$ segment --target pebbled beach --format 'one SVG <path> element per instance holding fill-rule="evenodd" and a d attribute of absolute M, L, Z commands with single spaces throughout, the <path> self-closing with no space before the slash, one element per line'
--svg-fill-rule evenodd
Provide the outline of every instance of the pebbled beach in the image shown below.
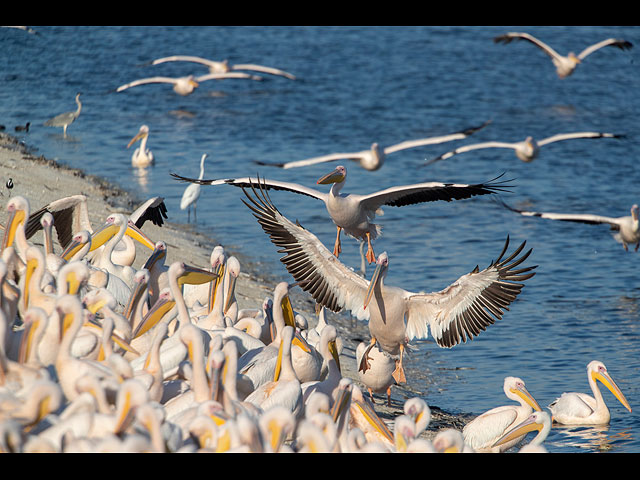
<path fill-rule="evenodd" d="M 2 174 L 0 186 L 0 201 L 5 205 L 12 196 L 24 196 L 29 202 L 31 211 L 35 211 L 50 202 L 66 196 L 82 193 L 87 197 L 91 222 L 96 226 L 102 223 L 110 213 L 130 213 L 145 200 L 101 178 L 61 164 L 37 154 L 37 150 L 24 144 L 16 137 L 0 132 L 0 170 Z M 448 412 L 446 406 L 430 405 L 427 393 L 428 388 L 439 388 L 438 369 L 426 372 L 412 369 L 410 358 L 406 366 L 409 384 L 392 386 L 391 406 L 386 406 L 386 397 L 375 395 L 375 408 L 380 417 L 392 428 L 395 417 L 401 413 L 405 400 L 417 396 L 422 397 L 432 409 L 432 421 L 424 435 L 430 439 L 442 428 L 454 428 L 460 430 L 473 416 Z M 162 228 L 147 222 L 144 227 L 145 233 L 154 241 L 163 240 L 167 245 L 167 264 L 177 261 L 207 269 L 211 251 L 219 242 L 200 233 L 191 225 L 172 223 L 172 207 L 168 206 L 168 218 Z M 236 287 L 239 308 L 260 308 L 265 297 L 272 296 L 275 285 L 281 281 L 291 281 L 286 278 L 272 278 L 262 267 L 240 252 L 229 251 L 225 246 L 228 255 L 234 255 L 240 260 L 242 271 Z M 366 323 L 351 321 L 347 313 L 335 314 L 327 311 L 327 321 L 336 327 L 343 342 L 341 357 L 342 374 L 358 382 L 355 351 L 359 341 L 369 342 L 368 329 Z M 312 298 L 299 289 L 293 289 L 291 295 L 294 309 L 304 314 L 312 327 L 317 321 Z M 134 267 L 140 268 L 150 253 L 145 247 L 139 246 Z M 42 234 L 38 233 L 29 240 L 42 246 Z M 4 225 L 6 214 L 0 215 L 0 224 Z M 14 187 L 9 189 L 6 184 L 10 178 Z M 56 242 L 54 249 L 61 249 Z"/>

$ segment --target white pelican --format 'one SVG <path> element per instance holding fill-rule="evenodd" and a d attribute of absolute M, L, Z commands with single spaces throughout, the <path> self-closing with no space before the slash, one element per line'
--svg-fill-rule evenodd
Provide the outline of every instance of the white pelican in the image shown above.
<path fill-rule="evenodd" d="M 455 155 L 479 149 L 494 148 L 505 148 L 514 150 L 517 157 L 524 162 L 528 163 L 538 157 L 540 147 L 560 141 L 579 139 L 618 138 L 623 138 L 623 135 L 609 133 L 584 131 L 586 132 L 559 133 L 542 139 L 537 141 L 531 136 L 527 136 L 524 140 L 516 142 L 490 141 L 460 146 L 448 152 L 438 156 L 426 162 L 425 165 L 429 165 L 441 160 L 447 159 Z"/>
<path fill-rule="evenodd" d="M 127 146 L 129 149 L 135 142 L 140 141 L 140 145 L 134 152 L 131 159 L 133 167 L 146 167 L 152 165 L 154 162 L 154 156 L 152 151 L 146 147 L 149 134 L 149 127 L 146 125 L 142 125 L 139 130 L 139 131 L 130 141 Z"/>
<path fill-rule="evenodd" d="M 395 452 L 400 453 L 437 453 L 430 441 L 418 437 L 419 433 L 416 430 L 416 426 L 410 416 L 403 414 L 397 416 L 394 421 L 394 442 Z"/>
<path fill-rule="evenodd" d="M 538 403 L 526 388 L 523 380 L 516 377 L 505 377 L 503 389 L 507 398 L 519 402 L 519 405 L 511 405 L 496 407 L 485 412 L 477 417 L 466 425 L 463 430 L 463 436 L 466 443 L 476 451 L 493 452 L 497 453 L 509 449 L 523 439 L 525 435 L 511 438 L 507 443 L 506 441 L 494 446 L 506 432 L 518 425 L 531 414 L 534 410 L 538 411 L 542 410 Z"/>
<path fill-rule="evenodd" d="M 613 380 L 602 362 L 595 360 L 588 364 L 587 369 L 589 384 L 593 393 L 593 397 L 583 393 L 564 393 L 549 405 L 553 421 L 560 424 L 569 425 L 599 425 L 608 424 L 610 420 L 610 412 L 606 405 L 596 382 L 601 381 L 625 407 L 630 413 L 632 410 L 626 398 Z"/>
<path fill-rule="evenodd" d="M 363 342 L 359 342 L 356 351 L 356 364 L 360 365 L 366 351 L 367 353 L 369 366 L 366 371 L 358 370 L 358 378 L 364 385 L 367 389 L 372 403 L 375 403 L 373 393 L 382 393 L 386 394 L 387 400 L 387 405 L 391 407 L 391 386 L 395 384 L 395 380 L 393 376 L 396 366 L 396 360 L 375 345 L 367 351 L 368 345 Z"/>
<path fill-rule="evenodd" d="M 73 123 L 80 114 L 82 109 L 82 104 L 80 98 L 81 93 L 77 93 L 75 100 L 77 107 L 75 111 L 63 113 L 56 116 L 48 120 L 44 124 L 45 126 L 58 127 L 63 127 L 63 134 L 66 138 L 67 129 L 70 124 Z"/>
<path fill-rule="evenodd" d="M 525 40 L 530 42 L 538 47 L 550 57 L 556 69 L 559 78 L 565 78 L 572 74 L 576 67 L 590 54 L 602 48 L 609 46 L 613 46 L 623 50 L 632 48 L 632 43 L 623 39 L 609 38 L 592 45 L 586 48 L 576 56 L 572 51 L 566 56 L 561 55 L 549 46 L 530 34 L 518 32 L 508 32 L 508 33 L 495 37 L 493 42 L 507 44 L 514 40 Z"/>
<path fill-rule="evenodd" d="M 578 213 L 572 214 L 545 212 L 525 211 L 514 208 L 501 201 L 502 205 L 510 210 L 525 216 L 537 217 L 549 219 L 589 224 L 609 224 L 611 230 L 616 232 L 614 235 L 615 240 L 622 243 L 624 249 L 628 252 L 628 244 L 634 245 L 637 252 L 640 245 L 640 233 L 639 208 L 637 204 L 633 204 L 630 211 L 631 215 L 618 217 L 609 217 L 591 214 L 584 214 Z"/>
<path fill-rule="evenodd" d="M 336 345 L 337 335 L 336 329 L 331 325 L 327 325 L 322 331 L 319 343 L 316 347 L 328 367 L 326 376 L 321 380 L 316 380 L 302 383 L 303 396 L 305 403 L 314 392 L 320 392 L 332 397 L 342 377 L 339 357 Z"/>
<path fill-rule="evenodd" d="M 233 72 L 231 73 L 219 73 L 203 75 L 198 77 L 192 75 L 177 78 L 158 76 L 140 79 L 131 82 L 120 86 L 116 90 L 116 92 L 121 92 L 129 88 L 145 84 L 162 83 L 168 83 L 173 85 L 173 91 L 182 96 L 186 96 L 190 94 L 203 82 L 209 80 L 234 79 L 246 79 L 259 80 L 262 78 L 239 72 Z"/>
<path fill-rule="evenodd" d="M 201 185 L 196 183 L 191 183 L 186 188 L 181 199 L 180 206 L 181 210 L 187 209 L 188 213 L 188 223 L 190 219 L 191 208 L 193 207 L 194 215 L 194 221 L 197 221 L 196 210 L 197 202 L 200 196 Z M 200 173 L 198 179 L 202 180 L 204 176 L 204 164 L 207 154 L 203 154 L 200 163 Z"/>
<path fill-rule="evenodd" d="M 340 193 L 347 180 L 347 172 L 345 166 L 339 166 L 335 170 L 318 179 L 317 184 L 332 184 L 330 192 L 326 193 L 299 184 L 249 177 L 212 180 L 199 180 L 180 176 L 174 173 L 170 174 L 179 180 L 206 185 L 219 185 L 226 184 L 243 188 L 259 183 L 263 189 L 283 190 L 311 197 L 324 202 L 328 212 L 337 228 L 337 234 L 334 249 L 334 255 L 338 256 L 341 249 L 340 235 L 342 230 L 349 235 L 368 242 L 367 260 L 372 263 L 376 260 L 371 241 L 381 234 L 381 227 L 371 222 L 384 205 L 397 207 L 441 200 L 449 201 L 469 198 L 473 196 L 496 193 L 509 187 L 496 183 L 464 184 L 429 182 L 392 187 L 366 195 Z"/>
<path fill-rule="evenodd" d="M 552 423 L 550 414 L 544 411 L 534 411 L 531 415 L 503 435 L 500 439 L 495 442 L 493 446 L 496 447 L 517 438 L 522 438 L 522 436 L 532 431 L 537 430 L 538 434 L 526 445 L 519 450 L 520 453 L 545 453 L 546 449 L 542 444 L 550 432 Z"/>
<path fill-rule="evenodd" d="M 15 245 L 15 252 L 23 263 L 26 252 L 29 246 L 25 232 L 27 223 L 30 217 L 30 208 L 29 201 L 25 198 L 21 196 L 15 196 L 10 199 L 6 208 L 8 215 L 4 230 L 4 234 L 0 250 L 4 255 L 4 250 Z"/>
<path fill-rule="evenodd" d="M 432 444 L 437 453 L 475 453 L 474 449 L 465 443 L 463 436 L 461 432 L 452 428 L 446 428 L 439 431 L 437 435 L 433 439 Z"/>
<path fill-rule="evenodd" d="M 382 167 L 388 155 L 398 151 L 429 145 L 438 144 L 466 138 L 485 126 L 490 122 L 486 122 L 478 127 L 472 127 L 452 134 L 405 141 L 383 148 L 377 143 L 373 143 L 369 149 L 356 152 L 343 153 L 336 153 L 283 163 L 272 163 L 257 161 L 258 165 L 273 166 L 288 169 L 347 159 L 358 162 L 361 167 L 369 171 L 375 171 Z"/>
<path fill-rule="evenodd" d="M 160 58 L 153 61 L 151 65 L 155 65 L 167 62 L 182 61 L 202 64 L 208 67 L 210 73 L 215 74 L 228 73 L 232 71 L 245 70 L 255 71 L 268 74 L 280 76 L 295 80 L 295 76 L 285 71 L 276 68 L 253 64 L 238 64 L 230 65 L 226 59 L 222 61 L 215 61 L 196 56 L 180 55 L 166 57 Z"/>
<path fill-rule="evenodd" d="M 254 187 L 255 200 L 247 191 L 243 190 L 251 203 L 244 202 L 254 213 L 264 231 L 269 235 L 272 242 L 286 254 L 281 261 L 303 290 L 309 292 L 316 301 L 332 311 L 349 310 L 360 320 L 368 319 L 371 335 L 384 351 L 399 358 L 394 378 L 399 383 L 404 380 L 402 356 L 406 344 L 415 338 L 427 338 L 429 329 L 438 346 L 449 348 L 474 337 L 503 316 L 503 311 L 517 296 L 525 285 L 521 282 L 532 277 L 536 266 L 517 268 L 531 253 L 531 249 L 518 258 L 526 243 L 522 243 L 511 255 L 503 259 L 509 243 L 509 236 L 499 257 L 481 272 L 478 267 L 440 292 L 428 293 L 412 293 L 396 287 L 385 286 L 382 282 L 389 266 L 386 252 L 379 256 L 372 279 L 368 282 L 336 259 L 313 234 L 298 224 L 294 224 L 280 213 L 263 191 L 260 197 Z M 366 354 L 360 368 L 367 369 Z"/>

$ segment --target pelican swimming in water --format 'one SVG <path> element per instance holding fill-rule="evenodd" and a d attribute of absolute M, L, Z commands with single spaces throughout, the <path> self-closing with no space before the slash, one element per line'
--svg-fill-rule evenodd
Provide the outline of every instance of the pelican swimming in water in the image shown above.
<path fill-rule="evenodd" d="M 609 224 L 611 230 L 616 232 L 614 236 L 615 240 L 621 243 L 626 251 L 629 250 L 628 245 L 634 245 L 637 252 L 640 245 L 640 233 L 639 208 L 637 204 L 632 205 L 629 216 L 613 217 L 609 217 L 591 214 L 582 214 L 578 213 L 572 214 L 544 212 L 526 211 L 514 208 L 501 201 L 500 203 L 508 209 L 524 216 L 538 217 L 548 219 L 590 224 Z"/>
<path fill-rule="evenodd" d="M 82 108 L 82 104 L 80 98 L 81 93 L 77 93 L 75 99 L 77 106 L 77 110 L 60 114 L 48 120 L 44 124 L 45 126 L 58 127 L 63 127 L 63 134 L 65 138 L 67 135 L 67 127 L 71 124 L 77 119 L 81 112 Z"/>
<path fill-rule="evenodd" d="M 202 82 L 210 80 L 235 79 L 245 79 L 260 80 L 260 78 L 249 74 L 238 72 L 232 72 L 230 73 L 217 73 L 204 75 L 196 77 L 192 75 L 174 78 L 170 77 L 158 76 L 140 79 L 131 82 L 120 86 L 116 90 L 116 92 L 121 92 L 130 88 L 146 84 L 165 83 L 172 84 L 174 92 L 182 96 L 190 95 Z"/>
<path fill-rule="evenodd" d="M 524 381 L 517 377 L 506 377 L 503 386 L 504 394 L 511 400 L 517 401 L 520 405 L 508 405 L 493 408 L 480 415 L 466 425 L 463 430 L 464 441 L 477 452 L 493 452 L 497 453 L 509 449 L 523 439 L 525 434 L 513 437 L 508 441 L 499 442 L 503 435 L 526 419 L 534 410 L 538 411 L 542 410 L 538 403 L 526 388 Z M 500 442 L 498 446 L 493 445 Z"/>
<path fill-rule="evenodd" d="M 157 59 L 152 62 L 153 65 L 169 62 L 180 61 L 198 63 L 208 67 L 210 73 L 214 74 L 229 73 L 233 71 L 245 70 L 256 71 L 262 73 L 285 77 L 293 80 L 297 79 L 294 75 L 285 71 L 276 68 L 253 64 L 236 64 L 230 65 L 228 60 L 218 61 L 211 60 L 196 56 L 180 55 L 174 55 Z"/>
<path fill-rule="evenodd" d="M 549 405 L 553 422 L 566 425 L 602 425 L 610 423 L 610 414 L 596 381 L 599 381 L 609 389 L 628 411 L 632 411 L 629 403 L 620 389 L 610 376 L 605 365 L 601 361 L 594 360 L 587 365 L 588 381 L 594 397 L 583 393 L 564 393 Z"/>
<path fill-rule="evenodd" d="M 494 148 L 505 148 L 514 150 L 517 157 L 524 162 L 528 163 L 535 159 L 539 154 L 539 148 L 548 144 L 560 141 L 576 139 L 620 138 L 624 137 L 617 134 L 585 131 L 585 132 L 562 133 L 550 136 L 537 141 L 531 136 L 527 136 L 524 141 L 514 142 L 490 141 L 467 145 L 462 146 L 432 159 L 426 162 L 425 165 L 429 165 L 439 161 L 447 159 L 455 155 L 479 149 Z"/>
<path fill-rule="evenodd" d="M 152 151 L 146 147 L 149 134 L 149 127 L 146 125 L 142 125 L 139 130 L 139 131 L 130 141 L 127 146 L 129 149 L 135 142 L 140 141 L 140 147 L 136 148 L 132 156 L 132 165 L 135 167 L 146 167 L 152 165 L 154 162 L 154 156 Z"/>
<path fill-rule="evenodd" d="M 260 165 L 273 166 L 287 169 L 308 166 L 328 162 L 342 160 L 346 159 L 356 161 L 363 168 L 370 171 L 375 171 L 382 167 L 388 155 L 399 151 L 423 146 L 443 143 L 466 138 L 486 126 L 490 122 L 486 122 L 478 127 L 473 127 L 457 132 L 445 135 L 405 141 L 383 148 L 377 142 L 372 144 L 369 149 L 355 152 L 343 153 L 334 153 L 291 162 L 281 163 L 271 163 L 256 161 Z"/>
<path fill-rule="evenodd" d="M 341 193 L 347 179 L 347 170 L 343 165 L 338 167 L 318 180 L 317 184 L 331 184 L 331 191 L 327 193 L 294 183 L 248 177 L 211 180 L 202 180 L 184 177 L 172 173 L 171 175 L 180 180 L 205 185 L 220 185 L 225 184 L 243 188 L 259 182 L 262 189 L 282 190 L 308 196 L 324 202 L 328 212 L 337 228 L 337 234 L 333 252 L 336 257 L 341 253 L 340 235 L 342 231 L 351 236 L 367 241 L 368 247 L 366 258 L 371 264 L 376 260 L 371 242 L 381 234 L 381 227 L 371 222 L 385 205 L 397 207 L 441 200 L 449 201 L 469 198 L 473 196 L 496 193 L 509 187 L 492 180 L 486 183 L 472 184 L 464 184 L 429 182 L 392 187 L 365 195 Z"/>
<path fill-rule="evenodd" d="M 201 185 L 197 183 L 190 183 L 185 190 L 181 199 L 180 206 L 181 210 L 187 209 L 188 213 L 188 223 L 190 220 L 191 209 L 193 208 L 194 216 L 194 221 L 196 221 L 196 210 L 197 202 L 200 196 L 201 190 Z M 198 180 L 202 180 L 204 176 L 204 163 L 207 155 L 206 153 L 202 155 L 200 163 L 200 172 Z"/>
<path fill-rule="evenodd" d="M 577 55 L 571 51 L 567 56 L 561 55 L 548 45 L 531 35 L 526 33 L 516 32 L 510 32 L 494 38 L 494 42 L 507 44 L 515 40 L 525 40 L 530 42 L 538 47 L 550 57 L 556 69 L 558 76 L 562 79 L 571 75 L 576 68 L 587 56 L 604 47 L 611 46 L 624 50 L 632 48 L 632 43 L 623 39 L 609 38 L 588 47 Z"/>
<path fill-rule="evenodd" d="M 335 312 L 345 308 L 360 320 L 368 319 L 370 332 L 373 338 L 371 347 L 377 343 L 384 352 L 399 357 L 394 377 L 398 383 L 405 381 L 401 358 L 405 347 L 413 338 L 427 338 L 429 329 L 438 346 L 449 348 L 474 337 L 503 316 L 504 309 L 515 300 L 524 286 L 522 282 L 532 277 L 535 266 L 518 268 L 531 254 L 531 249 L 518 258 L 526 243 L 522 243 L 511 255 L 503 259 L 509 244 L 508 238 L 499 257 L 481 272 L 478 267 L 440 292 L 428 293 L 412 293 L 396 287 L 383 285 L 389 264 L 388 254 L 384 253 L 378 257 L 375 271 L 370 282 L 338 261 L 314 235 L 298 224 L 293 223 L 280 213 L 259 185 L 260 193 L 252 186 L 253 196 L 243 189 L 249 201 L 242 200 L 252 211 L 265 232 L 285 256 L 280 259 L 302 289 L 310 293 L 316 302 Z M 360 367 L 366 371 L 366 352 Z"/>
<path fill-rule="evenodd" d="M 506 433 L 497 441 L 493 445 L 494 448 L 518 438 L 522 438 L 522 436 L 532 431 L 538 431 L 538 434 L 528 444 L 523 446 L 519 451 L 521 453 L 547 453 L 546 449 L 542 444 L 547 437 L 551 429 L 552 422 L 549 413 L 542 411 L 535 411 L 519 424 Z"/>

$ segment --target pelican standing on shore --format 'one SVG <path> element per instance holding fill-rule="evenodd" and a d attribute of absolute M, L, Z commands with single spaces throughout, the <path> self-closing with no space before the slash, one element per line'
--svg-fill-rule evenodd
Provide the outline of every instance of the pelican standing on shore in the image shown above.
<path fill-rule="evenodd" d="M 77 106 L 77 110 L 60 114 L 48 120 L 44 124 L 45 126 L 56 127 L 63 127 L 63 134 L 66 139 L 67 133 L 67 127 L 71 124 L 77 119 L 81 112 L 82 108 L 82 104 L 80 98 L 81 93 L 77 93 L 75 99 Z"/>
<path fill-rule="evenodd" d="M 577 67 L 587 56 L 604 47 L 611 46 L 624 50 L 632 48 L 632 43 L 623 39 L 609 38 L 588 47 L 576 56 L 572 51 L 566 56 L 561 55 L 548 45 L 530 34 L 519 32 L 509 32 L 505 34 L 495 37 L 493 42 L 507 44 L 515 40 L 525 40 L 535 45 L 550 57 L 556 69 L 559 78 L 563 79 L 571 75 Z"/>
<path fill-rule="evenodd" d="M 186 188 L 181 199 L 180 206 L 181 210 L 187 209 L 188 215 L 188 223 L 190 220 L 191 209 L 193 206 L 194 221 L 197 221 L 196 211 L 197 203 L 201 193 L 201 185 L 197 183 L 191 183 Z M 204 163 L 207 155 L 206 153 L 202 155 L 200 163 L 200 172 L 198 180 L 202 180 L 204 176 Z"/>
<path fill-rule="evenodd" d="M 194 179 L 171 173 L 178 180 L 205 185 L 219 185 L 226 184 L 243 188 L 259 183 L 261 189 L 283 190 L 311 197 L 324 202 L 328 212 L 337 229 L 337 233 L 333 253 L 337 258 L 341 251 L 340 235 L 342 231 L 353 237 L 366 241 L 368 245 L 366 259 L 371 263 L 375 262 L 375 256 L 371 242 L 381 234 L 381 227 L 372 222 L 376 215 L 380 215 L 381 207 L 385 205 L 397 207 L 441 200 L 447 201 L 465 199 L 478 195 L 490 194 L 504 191 L 509 187 L 494 181 L 499 177 L 486 183 L 472 184 L 464 184 L 429 182 L 392 187 L 365 195 L 341 193 L 347 178 L 347 170 L 343 165 L 338 167 L 318 180 L 317 184 L 332 184 L 329 194 L 318 190 L 294 183 L 248 177 L 211 180 Z"/>
<path fill-rule="evenodd" d="M 154 156 L 152 151 L 146 147 L 149 134 L 149 127 L 146 125 L 142 125 L 139 130 L 139 131 L 130 141 L 127 146 L 129 149 L 135 142 L 140 141 L 140 146 L 134 150 L 131 161 L 133 166 L 141 168 L 151 166 L 154 162 Z"/>
<path fill-rule="evenodd" d="M 587 365 L 588 381 L 594 396 L 582 393 L 564 393 L 549 405 L 553 422 L 566 425 L 602 425 L 610 423 L 610 412 L 597 385 L 597 381 L 602 382 L 614 395 L 628 411 L 632 411 L 629 403 L 620 389 L 610 376 L 605 365 L 601 361 L 594 360 Z"/>
<path fill-rule="evenodd" d="M 370 332 L 373 338 L 370 347 L 377 343 L 381 349 L 397 358 L 395 378 L 398 383 L 405 381 L 402 359 L 406 345 L 415 338 L 426 338 L 429 331 L 439 346 L 449 348 L 476 336 L 503 315 L 503 311 L 517 297 L 524 286 L 522 282 L 532 277 L 535 266 L 515 269 L 531 254 L 531 249 L 518 258 L 526 243 L 522 243 L 511 255 L 503 259 L 509 244 L 508 238 L 499 257 L 481 272 L 478 267 L 440 292 L 428 293 L 412 293 L 396 287 L 386 286 L 383 281 L 388 269 L 388 257 L 385 252 L 378 257 L 376 269 L 370 282 L 338 261 L 314 235 L 298 224 L 293 223 L 280 213 L 260 186 L 252 187 L 253 196 L 243 189 L 248 201 L 243 200 L 275 245 L 282 248 L 281 252 L 287 254 L 280 259 L 302 289 L 310 293 L 316 302 L 333 311 L 349 310 L 360 320 L 368 319 Z M 367 351 L 359 368 L 367 369 Z"/>

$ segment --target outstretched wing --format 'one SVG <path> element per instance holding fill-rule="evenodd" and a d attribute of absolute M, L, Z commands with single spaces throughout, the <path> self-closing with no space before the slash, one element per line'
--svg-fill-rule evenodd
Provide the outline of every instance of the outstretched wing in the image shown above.
<path fill-rule="evenodd" d="M 557 134 L 543 139 L 537 142 L 539 147 L 554 142 L 575 139 L 586 139 L 609 138 L 623 138 L 623 135 L 614 134 L 610 133 L 594 132 L 575 132 L 571 133 L 567 133 Z"/>
<path fill-rule="evenodd" d="M 285 169 L 303 167 L 328 162 L 347 159 L 356 161 L 361 159 L 363 155 L 369 151 L 365 151 L 363 152 L 335 153 L 299 160 L 288 162 L 273 162 L 255 161 L 256 164 L 264 166 L 273 166 Z"/>
<path fill-rule="evenodd" d="M 167 208 L 164 202 L 164 198 L 159 196 L 150 198 L 137 208 L 129 217 L 138 228 L 142 228 L 143 224 L 148 220 L 160 227 L 164 224 L 164 219 L 168 218 L 167 215 Z"/>
<path fill-rule="evenodd" d="M 409 340 L 416 338 L 427 338 L 427 326 L 439 346 L 449 348 L 478 335 L 502 316 L 524 287 L 523 282 L 536 274 L 531 271 L 538 266 L 516 268 L 530 256 L 532 249 L 520 255 L 526 244 L 526 240 L 513 253 L 503 260 L 509 244 L 508 236 L 504 247 L 497 260 L 480 272 L 477 266 L 472 272 L 463 276 L 440 292 L 413 294 L 409 296 L 406 333 Z"/>
<path fill-rule="evenodd" d="M 512 143 L 496 141 L 489 141 L 485 142 L 461 146 L 457 148 L 432 159 L 426 162 L 425 165 L 429 165 L 434 163 L 438 161 L 447 159 L 455 155 L 478 149 L 495 148 L 505 148 L 516 149 L 519 143 Z"/>
<path fill-rule="evenodd" d="M 631 49 L 633 45 L 631 42 L 621 39 L 611 38 L 602 41 L 588 47 L 583 50 L 577 57 L 581 60 L 592 53 L 602 48 L 609 46 L 614 46 L 622 50 Z"/>
<path fill-rule="evenodd" d="M 541 41 L 535 37 L 529 34 L 520 32 L 509 32 L 505 34 L 495 37 L 494 40 L 495 43 L 502 43 L 507 44 L 514 40 L 525 40 L 530 42 L 535 45 L 543 51 L 552 58 L 557 58 L 562 57 L 555 50 L 545 43 Z"/>
<path fill-rule="evenodd" d="M 450 134 L 406 141 L 393 145 L 389 146 L 384 149 L 384 154 L 390 154 L 397 151 L 423 146 L 443 143 L 455 140 L 463 139 L 482 129 L 491 123 L 491 120 L 490 120 L 477 127 L 472 127 Z"/>
<path fill-rule="evenodd" d="M 286 253 L 280 260 L 302 289 L 310 293 L 317 303 L 335 312 L 345 309 L 349 310 L 360 320 L 368 319 L 369 312 L 363 308 L 368 282 L 351 269 L 340 262 L 319 240 L 315 235 L 298 224 L 294 224 L 280 213 L 269 198 L 261 180 L 249 184 L 250 189 L 242 187 L 249 201 L 242 200 L 252 211 L 258 222 L 274 244 L 281 248 L 278 253 Z"/>

